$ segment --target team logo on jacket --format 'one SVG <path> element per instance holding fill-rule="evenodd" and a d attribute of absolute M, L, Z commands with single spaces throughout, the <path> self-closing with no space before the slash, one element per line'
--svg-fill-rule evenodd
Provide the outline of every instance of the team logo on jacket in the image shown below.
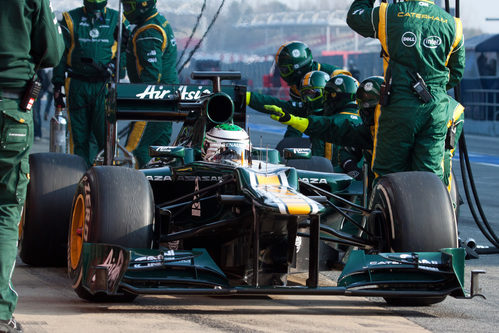
<path fill-rule="evenodd" d="M 404 33 L 401 38 L 402 44 L 407 47 L 412 47 L 416 44 L 417 40 L 417 39 L 416 35 L 412 32 L 407 31 L 407 32 Z"/>
<path fill-rule="evenodd" d="M 92 38 L 98 38 L 100 33 L 99 34 L 99 30 L 95 28 L 93 30 L 92 28 L 89 32 L 89 36 Z"/>
<path fill-rule="evenodd" d="M 423 46 L 427 48 L 437 48 L 442 42 L 441 38 L 437 36 L 429 36 L 423 40 Z"/>

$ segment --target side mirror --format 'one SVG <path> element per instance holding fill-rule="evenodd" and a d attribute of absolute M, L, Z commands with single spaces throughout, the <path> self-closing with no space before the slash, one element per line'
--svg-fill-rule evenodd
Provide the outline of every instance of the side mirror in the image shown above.
<path fill-rule="evenodd" d="M 278 164 L 279 162 L 279 153 L 276 149 L 257 147 L 252 147 L 252 159 L 256 160 L 265 161 L 266 161 L 273 164 Z"/>
<path fill-rule="evenodd" d="M 283 151 L 283 158 L 287 160 L 288 159 L 310 159 L 312 155 L 312 152 L 310 148 L 284 148 Z"/>

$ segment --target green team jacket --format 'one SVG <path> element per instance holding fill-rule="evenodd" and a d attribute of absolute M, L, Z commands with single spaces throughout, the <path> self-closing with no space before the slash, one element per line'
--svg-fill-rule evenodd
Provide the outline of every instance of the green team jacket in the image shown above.
<path fill-rule="evenodd" d="M 0 30 L 2 34 L 0 41 L 0 87 L 9 88 L 21 88 L 25 86 L 27 81 L 33 77 L 37 64 L 41 68 L 52 67 L 58 64 L 64 49 L 64 44 L 59 26 L 51 9 L 49 0 L 9 0 L 9 6 L 3 6 L 0 15 Z"/>
<path fill-rule="evenodd" d="M 325 142 L 326 146 L 331 142 L 333 145 L 332 152 L 328 153 L 327 147 L 325 149 L 325 155 L 331 154 L 331 160 L 336 172 L 342 172 L 341 164 L 348 159 L 358 159 L 354 151 L 345 147 L 367 148 L 372 149 L 372 138 L 367 142 L 367 137 L 365 132 L 370 135 L 369 131 L 363 124 L 356 107 L 348 107 L 333 115 L 327 116 L 308 116 L 309 124 L 304 133 L 311 137 L 316 141 Z"/>
<path fill-rule="evenodd" d="M 310 136 L 315 136 L 319 139 L 329 142 L 335 145 L 345 146 L 349 146 L 363 149 L 364 158 L 371 164 L 374 132 L 374 126 L 367 126 L 360 122 L 354 117 L 345 116 L 340 113 L 332 116 L 308 116 L 309 124 L 304 133 Z M 452 166 L 452 158 L 458 145 L 459 138 L 462 132 L 464 120 L 464 107 L 451 97 L 449 97 L 450 102 L 449 107 L 452 111 L 452 119 L 449 120 L 448 127 L 455 126 L 455 146 L 451 149 L 446 149 L 444 161 L 444 183 L 450 188 L 450 181 Z"/>
<path fill-rule="evenodd" d="M 127 70 L 131 83 L 159 83 L 176 84 L 179 82 L 176 68 L 177 52 L 176 41 L 171 27 L 168 20 L 156 11 L 141 24 L 134 28 L 127 46 Z"/>
<path fill-rule="evenodd" d="M 449 14 L 429 0 L 408 0 L 394 4 L 381 3 L 380 7 L 373 8 L 374 0 L 355 0 L 351 6 L 347 16 L 347 24 L 354 30 L 365 37 L 379 38 L 383 51 L 384 66 L 385 74 L 388 66 L 392 75 L 392 93 L 400 92 L 412 95 L 411 84 L 412 80 L 408 72 L 418 72 L 424 80 L 432 93 L 436 90 L 450 89 L 458 84 L 463 75 L 465 60 L 465 52 L 461 21 Z"/>
<path fill-rule="evenodd" d="M 364 125 L 356 109 L 352 107 L 351 111 L 347 109 L 330 116 L 315 116 L 313 115 L 308 117 L 309 124 L 304 133 L 312 137 L 313 136 L 327 142 L 340 146 L 349 146 L 364 149 L 372 149 L 373 143 L 371 132 L 371 129 Z"/>
<path fill-rule="evenodd" d="M 54 70 L 52 82 L 56 85 L 63 85 L 66 71 L 72 73 L 77 77 L 100 77 L 106 75 L 107 73 L 92 66 L 86 59 L 91 59 L 97 64 L 105 66 L 111 62 L 116 57 L 118 44 L 116 40 L 119 21 L 119 13 L 115 10 L 106 7 L 103 15 L 101 19 L 95 19 L 93 15 L 87 15 L 85 7 L 79 7 L 68 12 L 64 12 L 61 24 L 63 31 L 66 47 L 62 58 L 59 64 Z M 120 76 L 124 76 L 125 54 L 123 51 L 120 58 Z M 128 27 L 128 22 L 123 18 L 124 29 Z"/>
<path fill-rule="evenodd" d="M 299 91 L 299 87 L 300 82 L 294 82 L 289 89 L 290 101 L 284 101 L 272 96 L 258 93 L 251 93 L 249 102 L 247 101 L 249 107 L 264 113 L 269 113 L 264 107 L 266 105 L 276 105 L 284 109 L 291 114 L 303 117 L 307 116 L 306 106 L 301 100 L 301 95 Z M 342 68 L 332 65 L 319 63 L 314 61 L 312 66 L 312 70 L 320 70 L 327 73 L 331 76 L 346 72 Z"/>
<path fill-rule="evenodd" d="M 356 108 L 346 108 L 342 112 L 329 116 L 308 116 L 309 124 L 304 133 L 310 136 L 314 136 L 320 139 L 334 144 L 332 162 L 335 168 L 335 172 L 343 172 L 342 163 L 349 159 L 355 161 L 360 169 L 359 162 L 363 159 L 371 164 L 373 142 L 372 138 L 374 134 L 374 126 L 368 126 L 363 123 Z M 370 184 L 374 176 L 370 170 L 368 177 Z"/>

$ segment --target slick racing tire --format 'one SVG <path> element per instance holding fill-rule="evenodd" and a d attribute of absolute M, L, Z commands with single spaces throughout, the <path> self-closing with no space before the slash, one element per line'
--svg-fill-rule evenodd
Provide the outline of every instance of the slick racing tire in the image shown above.
<path fill-rule="evenodd" d="M 432 252 L 444 248 L 458 248 L 457 225 L 453 208 L 449 194 L 442 182 L 435 174 L 427 172 L 402 172 L 387 175 L 380 178 L 374 188 L 370 199 L 369 208 L 382 212 L 369 220 L 369 225 L 375 234 L 380 235 L 383 240 L 380 251 L 385 252 Z M 443 301 L 446 296 L 437 296 L 439 297 L 385 298 L 387 303 L 397 305 L 429 305 Z"/>
<path fill-rule="evenodd" d="M 463 201 L 459 193 L 459 189 L 457 181 L 453 170 L 452 172 L 451 187 L 450 196 L 454 207 L 456 218 L 457 223 L 459 222 L 460 210 L 460 205 L 462 205 Z"/>
<path fill-rule="evenodd" d="M 34 266 L 65 266 L 67 259 L 67 235 L 69 219 L 71 212 L 71 204 L 78 182 L 86 171 L 86 162 L 80 157 L 75 155 L 56 153 L 38 153 L 29 155 L 30 171 L 30 181 L 28 186 L 20 244 L 20 257 L 24 263 Z"/>
<path fill-rule="evenodd" d="M 68 239 L 68 269 L 73 288 L 80 298 L 94 302 L 126 302 L 133 301 L 137 295 L 124 291 L 117 295 L 109 295 L 105 293 L 91 294 L 83 285 L 83 279 L 88 278 L 83 275 L 82 263 L 84 259 L 83 248 L 83 243 L 104 243 L 121 246 L 127 248 L 150 248 L 152 241 L 152 228 L 154 217 L 154 202 L 152 190 L 143 173 L 134 169 L 112 166 L 97 166 L 88 170 L 79 182 L 73 202 Z"/>

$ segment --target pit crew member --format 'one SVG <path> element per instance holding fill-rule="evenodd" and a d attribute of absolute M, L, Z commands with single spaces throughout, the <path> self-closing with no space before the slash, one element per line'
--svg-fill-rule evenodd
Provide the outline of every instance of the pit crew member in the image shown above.
<path fill-rule="evenodd" d="M 289 86 L 289 93 L 290 101 L 286 103 L 279 99 L 271 96 L 253 92 L 247 92 L 246 103 L 249 107 L 261 112 L 268 113 L 264 105 L 275 105 L 286 108 L 289 112 L 298 116 L 307 117 L 306 108 L 301 100 L 301 95 L 299 89 L 300 82 L 305 74 L 311 71 L 317 70 L 325 72 L 331 76 L 343 73 L 350 75 L 350 73 L 337 66 L 321 63 L 313 60 L 312 53 L 308 45 L 300 41 L 292 41 L 284 44 L 279 48 L 275 56 L 275 64 L 279 71 L 281 77 Z M 284 137 L 302 137 L 301 133 L 289 125 L 286 131 Z"/>
<path fill-rule="evenodd" d="M 375 130 L 372 168 L 376 175 L 383 175 L 388 173 L 413 170 L 430 171 L 443 179 L 443 163 L 448 120 L 452 117 L 449 97 L 446 91 L 458 84 L 463 75 L 465 56 L 464 52 L 461 20 L 453 17 L 437 6 L 430 0 L 408 1 L 391 4 L 383 3 L 378 7 L 373 8 L 374 0 L 355 0 L 349 10 L 347 20 L 349 26 L 364 37 L 378 38 L 382 46 L 385 83 L 381 96 L 380 105 L 375 116 Z"/>
<path fill-rule="evenodd" d="M 70 151 L 84 158 L 88 166 L 92 165 L 97 153 L 105 147 L 105 103 L 107 91 L 106 83 L 115 72 L 115 60 L 117 48 L 117 33 L 120 22 L 123 22 L 125 33 L 128 23 L 119 18 L 119 13 L 115 10 L 106 7 L 108 0 L 83 0 L 84 6 L 63 13 L 63 18 L 61 22 L 66 46 L 64 54 L 58 66 L 54 68 L 52 82 L 54 86 L 54 101 L 56 107 L 65 107 L 61 86 L 65 85 L 65 91 L 67 95 L 67 110 L 69 119 L 70 139 Z M 124 76 L 124 51 L 120 62 L 123 66 L 120 74 Z"/>
<path fill-rule="evenodd" d="M 51 7 L 49 0 L 27 0 L 23 1 L 4 1 L 0 13 L 0 28 L 2 35 L 0 42 L 0 99 L 0 164 L 0 332 L 22 332 L 22 326 L 12 317 L 17 304 L 18 296 L 12 285 L 11 279 L 15 265 L 20 222 L 29 178 L 29 166 L 28 157 L 33 141 L 33 118 L 31 110 L 37 94 L 31 89 L 37 68 L 53 67 L 59 62 L 64 50 L 64 43 L 61 31 Z"/>
<path fill-rule="evenodd" d="M 123 0 L 124 16 L 135 26 L 127 45 L 127 70 L 131 83 L 170 84 L 179 84 L 178 75 L 175 65 L 177 56 L 177 46 L 173 31 L 169 23 L 164 16 L 159 13 L 156 7 L 156 0 Z M 138 167 L 142 168 L 150 161 L 149 146 L 154 145 L 167 146 L 170 142 L 172 127 L 172 122 L 148 122 L 140 121 L 134 123 L 126 145 L 127 151 L 132 151 L 138 163 Z"/>
<path fill-rule="evenodd" d="M 358 106 L 355 99 L 358 83 L 353 77 L 344 74 L 340 74 L 333 77 L 321 88 L 307 89 L 305 81 L 302 90 L 302 95 L 306 98 L 313 98 L 313 96 L 320 96 L 319 100 L 322 104 L 323 114 L 315 113 L 306 118 L 295 116 L 286 110 L 275 105 L 266 105 L 266 109 L 273 112 L 271 118 L 294 128 L 310 136 L 312 142 L 326 142 L 326 148 L 331 147 L 329 137 L 330 127 L 329 122 L 333 120 L 339 123 L 347 122 L 352 126 L 358 126 L 363 123 L 358 113 Z M 336 172 L 342 172 L 347 173 L 355 178 L 360 179 L 361 175 L 359 167 L 362 158 L 361 151 L 353 147 L 348 140 L 342 140 L 342 144 L 337 144 L 337 139 L 332 147 L 331 160 Z"/>

